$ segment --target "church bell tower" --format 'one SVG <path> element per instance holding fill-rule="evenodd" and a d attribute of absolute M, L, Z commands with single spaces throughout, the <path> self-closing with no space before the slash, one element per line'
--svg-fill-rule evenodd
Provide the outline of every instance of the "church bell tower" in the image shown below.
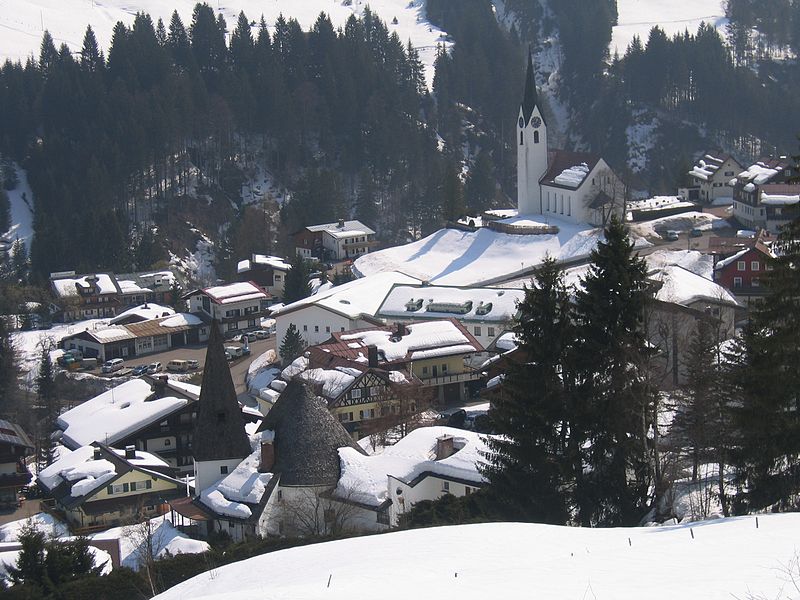
<path fill-rule="evenodd" d="M 526 80 L 524 94 L 518 117 L 517 128 L 518 170 L 518 215 L 542 214 L 541 194 L 539 181 L 547 171 L 548 154 L 547 145 L 547 127 L 539 107 L 535 83 L 532 56 L 529 50 Z"/>

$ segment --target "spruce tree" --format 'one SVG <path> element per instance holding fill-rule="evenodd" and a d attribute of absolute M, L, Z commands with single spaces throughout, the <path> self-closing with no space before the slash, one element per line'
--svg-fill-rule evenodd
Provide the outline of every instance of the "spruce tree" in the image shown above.
<path fill-rule="evenodd" d="M 772 268 L 763 279 L 768 294 L 753 309 L 736 359 L 738 380 L 742 396 L 738 419 L 740 442 L 737 447 L 736 458 L 739 510 L 756 510 L 766 508 L 795 509 L 800 501 L 800 375 L 800 271 L 796 268 L 800 261 L 800 217 L 783 229 L 774 245 L 776 256 Z"/>
<path fill-rule="evenodd" d="M 5 319 L 0 318 L 0 414 L 7 414 L 11 410 L 12 398 L 12 391 L 16 383 L 17 367 L 17 358 L 10 332 Z"/>
<path fill-rule="evenodd" d="M 307 297 L 310 295 L 310 289 L 308 283 L 309 270 L 306 262 L 300 254 L 295 254 L 291 261 L 291 268 L 287 273 L 285 277 L 283 299 L 284 303 L 288 304 Z"/>
<path fill-rule="evenodd" d="M 0 234 L 4 233 L 10 229 L 11 225 L 11 219 L 10 204 L 8 196 L 5 190 L 0 186 Z"/>
<path fill-rule="evenodd" d="M 579 389 L 583 423 L 586 434 L 583 460 L 588 468 L 577 487 L 579 514 L 581 524 L 614 526 L 637 524 L 647 511 L 648 491 L 652 483 L 648 438 L 652 423 L 651 399 L 647 397 L 643 359 L 646 348 L 644 314 L 648 296 L 645 261 L 634 253 L 623 224 L 614 216 L 604 233 L 605 238 L 590 255 L 590 267 L 576 296 L 576 307 L 579 345 L 578 349 Z"/>
<path fill-rule="evenodd" d="M 524 300 L 518 306 L 519 312 L 514 325 L 520 359 L 511 363 L 499 396 L 488 413 L 494 430 L 501 436 L 486 439 L 491 450 L 484 472 L 490 483 L 490 492 L 496 499 L 505 517 L 509 519 L 564 524 L 569 519 L 570 507 L 568 491 L 572 486 L 567 438 L 575 433 L 570 424 L 570 396 L 573 371 L 570 359 L 570 349 L 574 341 L 570 293 L 564 282 L 563 273 L 554 259 L 548 257 L 536 271 L 531 287 L 526 287 Z"/>
<path fill-rule="evenodd" d="M 55 445 L 51 435 L 55 427 L 59 411 L 57 392 L 54 376 L 53 367 L 50 355 L 50 346 L 47 344 L 42 346 L 39 367 L 39 372 L 36 379 L 36 388 L 40 414 L 39 423 L 39 432 L 37 436 L 36 451 L 37 472 L 51 465 L 55 458 Z"/>
<path fill-rule="evenodd" d="M 304 341 L 296 327 L 293 323 L 290 323 L 279 349 L 279 353 L 282 359 L 284 364 L 289 364 L 302 354 L 306 346 Z"/>

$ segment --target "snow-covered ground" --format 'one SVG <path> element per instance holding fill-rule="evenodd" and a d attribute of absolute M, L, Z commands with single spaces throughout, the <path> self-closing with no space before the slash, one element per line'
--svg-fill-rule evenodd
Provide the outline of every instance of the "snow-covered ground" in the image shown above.
<path fill-rule="evenodd" d="M 185 25 L 189 26 L 196 0 L 174 0 L 167 2 L 160 0 L 0 0 L 0 63 L 7 58 L 24 62 L 30 54 L 38 56 L 43 30 L 49 30 L 57 44 L 66 43 L 73 52 L 80 49 L 87 24 L 91 24 L 101 46 L 107 52 L 114 25 L 119 20 L 131 26 L 137 11 L 148 12 L 155 22 L 159 17 L 168 25 L 173 10 L 177 10 Z M 429 88 L 433 80 L 433 67 L 438 43 L 448 45 L 445 34 L 425 20 L 424 0 L 353 0 L 346 2 L 339 0 L 229 0 L 225 2 L 208 2 L 216 11 L 224 16 L 230 29 L 234 27 L 239 12 L 243 10 L 249 19 L 258 22 L 262 14 L 271 29 L 279 15 L 296 18 L 304 29 L 309 30 L 321 12 L 328 13 L 335 27 L 342 27 L 352 14 L 361 15 L 366 5 L 385 21 L 390 30 L 396 32 L 404 44 L 410 39 L 419 52 L 426 69 L 426 78 Z"/>
<path fill-rule="evenodd" d="M 33 196 L 27 178 L 27 174 L 25 170 L 14 164 L 18 179 L 18 184 L 15 189 L 7 192 L 11 208 L 11 228 L 8 232 L 9 237 L 13 239 L 18 238 L 26 243 L 28 250 L 30 250 L 30 243 L 32 239 L 33 231 Z M 4 3 L 0 0 L 0 11 Z M 0 40 L 0 47 L 4 44 Z M 3 21 L 0 17 L 0 25 Z"/>
<path fill-rule="evenodd" d="M 619 12 L 618 25 L 613 28 L 610 52 L 612 57 L 616 50 L 622 56 L 636 34 L 641 38 L 643 45 L 647 42 L 650 30 L 656 25 L 660 26 L 669 37 L 688 29 L 690 33 L 695 34 L 701 22 L 713 24 L 723 36 L 727 20 L 724 15 L 723 0 L 617 0 L 618 14 Z"/>
<path fill-rule="evenodd" d="M 673 230 L 680 232 L 688 231 L 695 228 L 704 231 L 714 229 L 718 229 L 729 227 L 729 223 L 724 219 L 711 214 L 692 211 L 676 215 L 633 224 L 629 225 L 631 234 L 651 238 L 660 238 L 659 231 Z"/>
<path fill-rule="evenodd" d="M 30 526 L 34 526 L 49 538 L 62 538 L 69 535 L 69 531 L 66 524 L 56 519 L 52 515 L 45 513 L 36 513 L 29 518 L 10 522 L 0 526 L 0 543 L 6 543 L 17 542 L 24 528 Z"/>
<path fill-rule="evenodd" d="M 482 599 L 486 598 L 655 599 L 702 598 L 706 600 L 740 598 L 784 598 L 791 587 L 790 574 L 798 581 L 796 540 L 800 534 L 800 514 L 760 515 L 758 528 L 754 517 L 710 521 L 698 524 L 647 528 L 590 529 L 514 523 L 499 523 L 432 528 L 385 534 L 312 545 L 275 552 L 228 565 L 197 576 L 155 597 L 159 600 L 200 599 L 352 598 L 397 597 Z"/>

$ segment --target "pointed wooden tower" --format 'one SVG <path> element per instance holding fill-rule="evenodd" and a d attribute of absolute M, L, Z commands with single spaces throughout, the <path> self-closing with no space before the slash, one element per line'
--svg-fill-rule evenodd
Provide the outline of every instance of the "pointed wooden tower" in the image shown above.
<path fill-rule="evenodd" d="M 547 171 L 548 157 L 547 127 L 539 106 L 535 83 L 535 75 L 532 56 L 529 50 L 525 89 L 518 116 L 517 130 L 518 144 L 518 214 L 529 215 L 542 213 L 540 180 Z"/>
<path fill-rule="evenodd" d="M 246 457 L 252 452 L 244 427 L 244 423 L 223 346 L 223 342 L 218 323 L 214 321 L 211 326 L 211 332 L 208 344 L 193 440 L 195 483 L 196 494 L 227 475 Z"/>

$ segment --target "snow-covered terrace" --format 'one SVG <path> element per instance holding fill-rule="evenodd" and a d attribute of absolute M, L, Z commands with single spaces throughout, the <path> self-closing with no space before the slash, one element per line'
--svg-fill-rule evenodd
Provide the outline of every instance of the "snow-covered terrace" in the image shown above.
<path fill-rule="evenodd" d="M 110 324 L 116 324 L 130 317 L 137 317 L 142 320 L 149 320 L 171 315 L 175 315 L 175 310 L 169 307 L 153 303 L 146 303 L 141 305 L 130 308 L 120 313 L 114 318 L 109 321 Z"/>
<path fill-rule="evenodd" d="M 240 273 L 250 270 L 255 265 L 265 265 L 281 271 L 288 271 L 291 269 L 291 265 L 283 259 L 279 257 L 259 254 L 253 254 L 249 260 L 248 259 L 238 262 L 237 267 L 237 272 Z"/>
<path fill-rule="evenodd" d="M 60 277 L 52 280 L 52 284 L 57 294 L 61 297 L 76 296 L 79 288 L 92 291 L 96 286 L 98 294 L 115 294 L 119 292 L 117 286 L 111 275 L 104 273 L 93 274 L 80 277 Z"/>
<path fill-rule="evenodd" d="M 215 303 L 224 304 L 256 299 L 268 299 L 269 297 L 264 291 L 254 284 L 250 282 L 239 282 L 225 285 L 206 288 L 202 291 L 211 298 Z"/>
<path fill-rule="evenodd" d="M 517 312 L 517 303 L 523 299 L 524 295 L 521 290 L 509 290 L 501 288 L 465 288 L 442 286 L 413 286 L 399 285 L 392 288 L 376 314 L 381 317 L 398 317 L 413 318 L 419 316 L 445 318 L 455 316 L 462 320 L 478 320 L 490 322 L 505 322 L 511 320 Z"/>

